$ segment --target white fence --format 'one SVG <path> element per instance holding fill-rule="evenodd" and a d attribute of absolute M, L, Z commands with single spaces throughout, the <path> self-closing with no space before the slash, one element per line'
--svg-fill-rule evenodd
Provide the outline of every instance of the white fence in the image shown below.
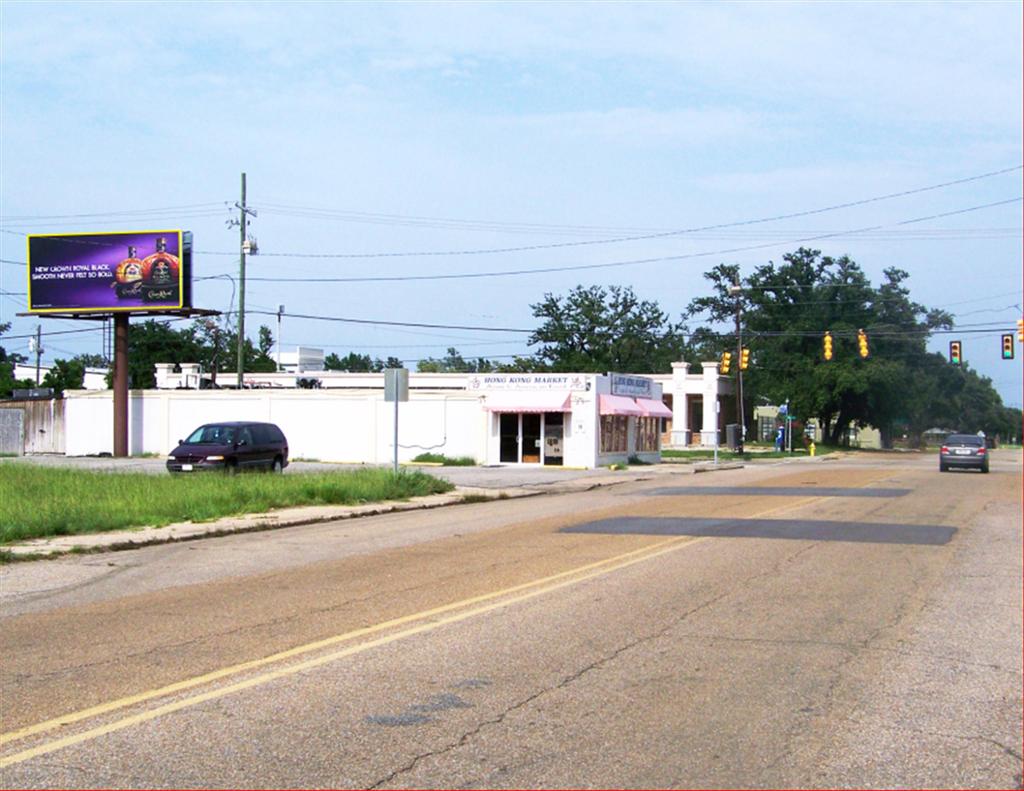
<path fill-rule="evenodd" d="M 136 455 L 147 453 L 166 454 L 199 425 L 219 421 L 250 420 L 277 423 L 288 438 L 290 457 L 342 462 L 388 463 L 393 457 L 393 403 L 384 402 L 382 391 L 353 392 L 320 390 L 256 391 L 150 391 L 131 391 L 129 401 L 129 454 Z M 481 410 L 479 395 L 418 391 L 410 394 L 410 401 L 399 404 L 399 460 L 407 461 L 426 451 L 454 457 L 467 455 L 482 463 L 487 457 L 487 414 Z M 113 452 L 112 399 L 110 391 L 98 392 L 77 391 L 66 394 L 66 454 L 74 456 Z"/>

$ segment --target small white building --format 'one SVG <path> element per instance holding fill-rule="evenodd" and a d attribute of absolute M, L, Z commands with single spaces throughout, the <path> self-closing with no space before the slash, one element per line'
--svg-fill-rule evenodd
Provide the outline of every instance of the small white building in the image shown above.
<path fill-rule="evenodd" d="M 104 390 L 108 387 L 106 379 L 110 369 L 102 368 L 86 367 L 84 373 L 83 390 Z M 27 379 L 36 380 L 36 366 L 25 363 L 16 363 L 14 371 L 14 379 Z M 50 372 L 52 366 L 43 365 L 39 366 L 39 384 L 41 384 L 46 375 Z"/>

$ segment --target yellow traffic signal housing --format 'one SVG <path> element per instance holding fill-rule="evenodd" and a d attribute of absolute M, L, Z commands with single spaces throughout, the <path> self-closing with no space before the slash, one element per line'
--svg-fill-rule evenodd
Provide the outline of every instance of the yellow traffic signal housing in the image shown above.
<path fill-rule="evenodd" d="M 960 341 L 951 341 L 949 344 L 949 353 L 950 363 L 954 365 L 961 365 L 962 361 L 962 357 L 961 353 L 962 349 L 962 345 Z"/>
<path fill-rule="evenodd" d="M 722 353 L 720 364 L 720 374 L 724 375 L 729 373 L 731 363 L 732 353 L 727 351 Z"/>
<path fill-rule="evenodd" d="M 740 370 L 747 370 L 749 364 L 750 350 L 747 348 L 742 348 L 740 356 L 739 365 Z"/>
<path fill-rule="evenodd" d="M 867 358 L 869 355 L 869 348 L 867 335 L 863 329 L 859 329 L 857 338 L 858 346 L 858 351 L 861 358 Z"/>
<path fill-rule="evenodd" d="M 1001 336 L 1002 340 L 1002 359 L 1006 359 L 1010 360 L 1014 359 L 1014 342 L 1012 334 L 1005 334 Z"/>
<path fill-rule="evenodd" d="M 833 339 L 830 332 L 826 332 L 823 338 L 823 356 L 826 361 L 831 361 L 833 358 Z"/>
<path fill-rule="evenodd" d="M 1017 340 L 1020 342 L 1024 342 L 1024 319 L 1017 319 Z"/>

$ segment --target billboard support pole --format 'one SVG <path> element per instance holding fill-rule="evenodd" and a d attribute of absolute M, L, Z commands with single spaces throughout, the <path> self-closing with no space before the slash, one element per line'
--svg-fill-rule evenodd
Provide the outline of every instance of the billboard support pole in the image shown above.
<path fill-rule="evenodd" d="M 128 348 L 129 314 L 119 313 L 114 315 L 114 365 L 113 388 L 113 456 L 118 457 L 128 457 Z"/>

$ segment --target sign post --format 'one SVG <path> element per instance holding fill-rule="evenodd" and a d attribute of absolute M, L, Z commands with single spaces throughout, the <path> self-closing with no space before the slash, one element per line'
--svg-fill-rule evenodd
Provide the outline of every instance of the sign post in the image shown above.
<path fill-rule="evenodd" d="M 385 378 L 385 402 L 394 402 L 394 409 L 393 460 L 393 473 L 398 474 L 398 454 L 399 446 L 398 442 L 399 412 L 398 405 L 400 401 L 408 401 L 408 388 L 409 370 L 404 368 L 389 368 L 384 370 Z"/>

